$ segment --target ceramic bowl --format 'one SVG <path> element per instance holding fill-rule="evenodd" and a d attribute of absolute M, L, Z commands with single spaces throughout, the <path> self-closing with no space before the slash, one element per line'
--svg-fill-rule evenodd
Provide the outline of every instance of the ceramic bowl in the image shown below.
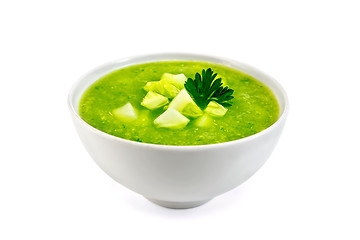
<path fill-rule="evenodd" d="M 257 69 L 246 64 L 223 58 L 192 54 L 157 54 L 133 57 L 111 62 L 94 69 L 80 79 L 71 89 L 68 99 L 69 108 L 76 129 L 86 149 L 101 169 L 116 181 L 131 190 L 135 191 L 156 204 L 170 208 L 190 208 L 198 206 L 238 186 L 248 179 L 263 165 L 270 155 L 278 141 L 285 123 L 288 110 L 288 100 L 285 92 L 276 80 Z M 237 69 L 252 76 L 266 85 L 273 91 L 280 105 L 280 115 L 278 120 L 268 128 L 254 135 L 238 140 L 216 144 L 192 146 L 180 146 L 158 145 L 131 141 L 113 136 L 96 129 L 88 124 L 79 116 L 78 109 L 79 100 L 86 89 L 101 77 L 117 69 L 132 65 L 149 62 L 164 61 L 167 60 L 193 60 L 220 64 Z"/>

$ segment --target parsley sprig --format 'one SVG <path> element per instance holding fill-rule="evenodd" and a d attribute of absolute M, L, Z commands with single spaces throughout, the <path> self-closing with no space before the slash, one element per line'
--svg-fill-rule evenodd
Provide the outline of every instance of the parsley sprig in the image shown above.
<path fill-rule="evenodd" d="M 190 78 L 185 82 L 185 88 L 196 104 L 202 109 L 206 108 L 210 101 L 214 101 L 220 104 L 225 107 L 231 106 L 231 103 L 228 101 L 233 98 L 232 94 L 235 91 L 227 87 L 223 87 L 222 78 L 217 78 L 216 80 L 217 73 L 214 73 L 209 67 L 207 70 L 203 69 L 201 75 L 197 72 L 194 79 Z"/>

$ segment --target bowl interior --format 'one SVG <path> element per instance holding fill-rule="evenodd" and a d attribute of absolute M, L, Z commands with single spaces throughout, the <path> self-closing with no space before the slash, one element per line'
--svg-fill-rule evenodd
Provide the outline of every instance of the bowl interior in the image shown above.
<path fill-rule="evenodd" d="M 95 69 L 84 76 L 76 83 L 74 85 L 69 94 L 69 104 L 74 113 L 78 114 L 78 105 L 81 97 L 85 90 L 101 77 L 117 69 L 132 65 L 150 62 L 177 60 L 190 60 L 208 62 L 224 65 L 233 68 L 250 75 L 270 88 L 277 99 L 280 107 L 280 111 L 279 120 L 286 111 L 287 113 L 288 106 L 288 102 L 286 94 L 282 87 L 276 80 L 257 69 L 246 64 L 223 58 L 207 56 L 204 55 L 176 53 L 171 53 L 167 54 L 158 54 L 133 57 L 115 61 L 105 64 Z"/>

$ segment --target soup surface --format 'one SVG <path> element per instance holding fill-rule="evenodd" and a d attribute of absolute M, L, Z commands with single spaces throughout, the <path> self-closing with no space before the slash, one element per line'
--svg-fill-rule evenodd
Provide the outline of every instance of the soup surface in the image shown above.
<path fill-rule="evenodd" d="M 87 89 L 80 100 L 79 113 L 82 119 L 92 126 L 106 133 L 122 138 L 134 141 L 166 145 L 199 145 L 212 144 L 230 141 L 246 137 L 262 131 L 272 125 L 279 118 L 279 104 L 270 89 L 252 77 L 237 70 L 224 66 L 210 63 L 193 61 L 163 61 L 130 66 L 116 70 L 101 78 Z M 206 127 L 198 127 L 192 120 L 182 129 L 176 129 L 160 128 L 154 125 L 154 120 L 165 111 L 162 107 L 151 111 L 140 104 L 147 92 L 143 88 L 148 81 L 158 81 L 164 73 L 183 74 L 187 77 L 194 78 L 195 73 L 210 68 L 222 78 L 225 85 L 234 90 L 232 104 L 224 116 L 212 119 L 210 126 Z M 114 116 L 113 111 L 129 102 L 135 109 L 138 116 L 136 120 L 128 122 Z"/>

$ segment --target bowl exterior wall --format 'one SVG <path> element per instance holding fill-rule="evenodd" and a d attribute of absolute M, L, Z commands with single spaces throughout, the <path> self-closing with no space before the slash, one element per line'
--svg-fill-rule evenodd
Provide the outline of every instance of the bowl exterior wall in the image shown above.
<path fill-rule="evenodd" d="M 244 141 L 236 141 L 220 146 L 206 148 L 193 146 L 189 149 L 173 149 L 160 148 L 151 144 L 140 144 L 127 141 L 118 141 L 103 134 L 98 134 L 81 120 L 73 116 L 76 129 L 86 149 L 102 170 L 122 185 L 148 198 L 164 201 L 175 202 L 187 202 L 200 201 L 213 198 L 238 186 L 254 174 L 266 161 L 277 143 L 284 125 L 285 119 L 274 128 L 261 136 Z"/>

